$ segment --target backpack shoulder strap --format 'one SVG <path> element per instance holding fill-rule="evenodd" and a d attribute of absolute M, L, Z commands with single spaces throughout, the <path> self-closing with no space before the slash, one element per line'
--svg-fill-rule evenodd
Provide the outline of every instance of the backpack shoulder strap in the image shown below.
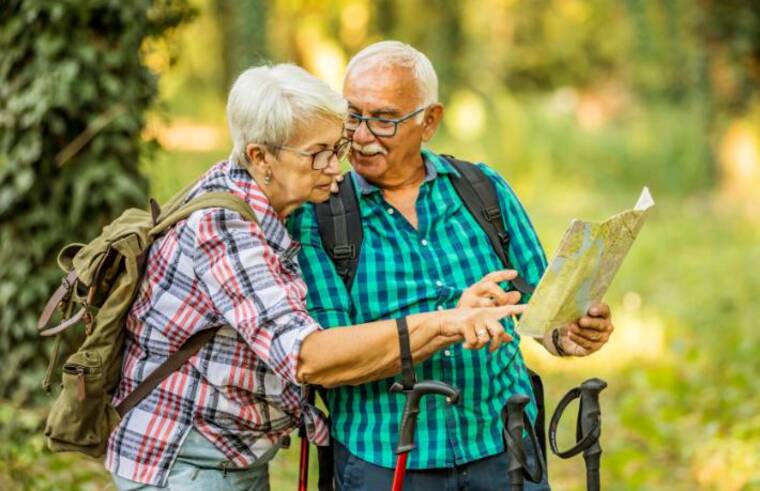
<path fill-rule="evenodd" d="M 487 235 L 492 246 L 505 268 L 514 269 L 509 260 L 509 246 L 510 238 L 504 224 L 496 189 L 493 183 L 478 166 L 466 161 L 459 160 L 449 155 L 442 155 L 461 175 L 450 175 L 453 186 L 467 208 Z M 522 277 L 518 276 L 512 282 L 516 289 L 523 294 L 529 294 L 534 291 L 534 287 L 526 282 Z"/>
<path fill-rule="evenodd" d="M 115 408 L 121 418 L 130 410 L 152 392 L 163 380 L 176 371 L 216 335 L 220 328 L 220 326 L 199 331 L 192 335 L 177 351 L 173 353 L 158 367 L 152 372 L 130 393 L 125 397 L 119 405 Z"/>
<path fill-rule="evenodd" d="M 200 331 L 191 336 L 177 351 L 173 353 L 129 394 L 116 408 L 117 413 L 122 417 L 130 410 L 153 391 L 163 380 L 176 371 L 215 336 L 220 328 L 216 327 Z M 256 215 L 248 204 L 242 199 L 228 192 L 213 192 L 200 195 L 184 205 L 178 207 L 164 216 L 159 216 L 156 220 L 156 224 L 149 234 L 154 237 L 178 222 L 186 218 L 195 211 L 208 208 L 220 207 L 237 212 L 245 219 L 249 221 L 256 221 Z"/>
<path fill-rule="evenodd" d="M 319 231 L 323 246 L 335 265 L 337 272 L 343 281 L 346 288 L 350 293 L 358 264 L 363 237 L 361 217 L 358 207 L 358 201 L 351 177 L 348 175 L 339 185 L 339 193 L 332 195 L 329 201 L 315 205 Z"/>
<path fill-rule="evenodd" d="M 459 160 L 449 155 L 441 155 L 460 172 L 461 176 L 451 176 L 453 186 L 465 205 L 488 236 L 493 247 L 506 269 L 514 269 L 509 260 L 509 238 L 508 233 L 505 229 L 496 189 L 493 183 L 478 166 L 468 162 Z M 544 456 L 544 466 L 546 466 L 545 410 L 543 385 L 539 375 L 528 368 L 531 383 L 537 406 L 537 417 L 534 426 L 539 446 Z M 515 288 L 523 295 L 531 293 L 536 289 L 524 280 L 520 275 L 511 281 Z"/>
<path fill-rule="evenodd" d="M 202 194 L 183 205 L 171 210 L 165 215 L 159 215 L 156 220 L 156 225 L 151 229 L 150 234 L 154 237 L 160 234 L 175 224 L 188 217 L 194 212 L 202 209 L 213 208 L 224 208 L 239 213 L 245 220 L 256 222 L 256 216 L 250 205 L 241 198 L 231 193 L 230 192 L 211 192 Z"/>

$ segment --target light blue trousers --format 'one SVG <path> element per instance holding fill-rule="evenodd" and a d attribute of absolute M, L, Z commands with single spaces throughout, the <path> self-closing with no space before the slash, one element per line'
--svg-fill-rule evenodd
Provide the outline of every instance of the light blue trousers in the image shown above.
<path fill-rule="evenodd" d="M 116 487 L 121 491 L 183 490 L 192 491 L 237 491 L 241 490 L 260 491 L 269 491 L 268 463 L 277 453 L 279 446 L 275 446 L 263 455 L 249 467 L 245 469 L 227 468 L 227 457 L 209 441 L 193 428 L 189 433 L 181 447 L 176 460 L 170 471 L 166 487 L 158 487 L 135 482 L 116 475 L 112 475 Z"/>

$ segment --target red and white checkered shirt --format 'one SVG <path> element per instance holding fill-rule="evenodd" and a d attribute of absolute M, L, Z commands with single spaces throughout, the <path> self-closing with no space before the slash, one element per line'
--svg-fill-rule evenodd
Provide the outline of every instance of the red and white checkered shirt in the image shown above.
<path fill-rule="evenodd" d="M 126 320 L 126 342 L 121 383 L 112 403 L 117 404 L 196 332 L 215 326 L 224 326 L 210 342 L 126 415 L 110 437 L 105 464 L 108 470 L 124 478 L 151 485 L 165 486 L 169 471 L 188 432 L 193 426 L 225 454 L 233 467 L 247 467 L 302 421 L 306 422 L 312 440 L 324 445 L 329 437 L 328 428 L 315 409 L 304 402 L 296 376 L 298 354 L 304 337 L 322 328 L 308 315 L 305 305 L 306 288 L 296 259 L 300 246 L 292 240 L 267 199 L 247 171 L 232 163 L 222 162 L 211 168 L 187 198 L 214 191 L 228 191 L 246 200 L 255 212 L 259 223 L 245 221 L 239 214 L 219 207 L 195 212 L 158 239 L 151 248 L 144 277 Z"/>

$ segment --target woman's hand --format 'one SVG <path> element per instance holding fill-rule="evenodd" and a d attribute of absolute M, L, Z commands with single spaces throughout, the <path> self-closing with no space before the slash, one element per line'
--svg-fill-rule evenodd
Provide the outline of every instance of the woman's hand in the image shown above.
<path fill-rule="evenodd" d="M 458 308 L 490 307 L 517 304 L 521 296 L 518 291 L 505 292 L 498 283 L 511 280 L 518 276 L 516 270 L 502 270 L 490 273 L 486 275 L 480 280 L 464 290 L 457 304 Z"/>
<path fill-rule="evenodd" d="M 523 313 L 527 305 L 507 305 L 498 307 L 470 308 L 460 308 L 438 312 L 438 318 L 440 329 L 439 334 L 453 343 L 464 339 L 464 349 L 479 349 L 490 343 L 489 351 L 494 351 L 499 348 L 502 343 L 512 341 L 512 336 L 505 332 L 503 325 L 498 321 L 504 317 Z"/>

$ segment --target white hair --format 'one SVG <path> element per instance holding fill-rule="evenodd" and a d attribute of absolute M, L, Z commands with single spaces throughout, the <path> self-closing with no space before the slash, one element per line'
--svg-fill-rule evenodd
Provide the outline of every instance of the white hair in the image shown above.
<path fill-rule="evenodd" d="M 425 106 L 438 102 L 438 78 L 432 63 L 425 55 L 410 45 L 397 41 L 390 40 L 375 43 L 361 50 L 349 62 L 346 71 L 346 77 L 350 74 L 352 70 L 360 66 L 369 66 L 387 68 L 394 66 L 401 66 L 411 70 L 417 83 L 420 103 Z"/>
<path fill-rule="evenodd" d="M 227 104 L 227 120 L 233 144 L 230 160 L 241 164 L 246 161 L 246 146 L 250 143 L 266 144 L 270 148 L 286 144 L 302 126 L 315 118 L 324 118 L 337 121 L 344 121 L 347 114 L 347 104 L 344 98 L 325 83 L 305 70 L 293 64 L 279 64 L 272 66 L 262 66 L 246 69 L 235 81 L 229 93 Z"/>

